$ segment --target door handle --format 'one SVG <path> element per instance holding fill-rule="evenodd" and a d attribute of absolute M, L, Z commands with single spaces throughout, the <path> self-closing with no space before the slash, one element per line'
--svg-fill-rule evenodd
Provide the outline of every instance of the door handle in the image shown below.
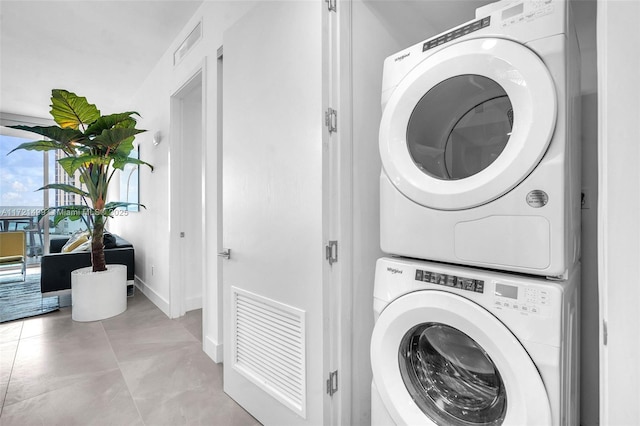
<path fill-rule="evenodd" d="M 218 257 L 220 257 L 228 259 L 232 258 L 231 257 L 231 249 L 223 249 L 223 251 L 218 253 Z"/>

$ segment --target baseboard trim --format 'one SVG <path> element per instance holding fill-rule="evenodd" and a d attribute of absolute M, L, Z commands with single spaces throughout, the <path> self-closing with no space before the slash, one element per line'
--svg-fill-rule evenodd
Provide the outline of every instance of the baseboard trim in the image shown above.
<path fill-rule="evenodd" d="M 204 351 L 214 362 L 219 363 L 223 362 L 223 344 L 216 341 L 209 336 L 205 336 L 203 346 Z"/>
<path fill-rule="evenodd" d="M 138 289 L 168 317 L 170 318 L 170 307 L 169 302 L 150 287 L 142 280 L 136 275 L 135 278 L 135 284 Z"/>

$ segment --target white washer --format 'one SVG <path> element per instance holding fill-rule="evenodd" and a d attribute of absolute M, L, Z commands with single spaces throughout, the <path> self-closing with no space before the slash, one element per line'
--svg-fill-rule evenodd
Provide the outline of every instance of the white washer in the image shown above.
<path fill-rule="evenodd" d="M 383 258 L 377 261 L 374 295 L 375 322 L 370 351 L 373 375 L 372 392 L 372 425 L 438 425 L 442 426 L 535 425 L 578 426 L 578 297 L 579 265 L 572 271 L 570 280 L 562 282 L 423 261 Z"/>
<path fill-rule="evenodd" d="M 476 19 L 404 50 L 386 59 L 384 65 L 382 100 L 383 109 L 379 137 L 382 165 L 381 182 L 381 247 L 384 252 L 412 258 L 426 259 L 541 275 L 566 278 L 568 269 L 580 258 L 580 97 L 579 51 L 567 4 L 564 0 L 508 1 L 483 6 L 476 11 Z"/>

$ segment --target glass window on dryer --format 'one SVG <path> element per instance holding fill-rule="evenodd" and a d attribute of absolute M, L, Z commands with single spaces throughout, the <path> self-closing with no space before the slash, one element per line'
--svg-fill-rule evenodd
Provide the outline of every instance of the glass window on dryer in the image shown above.
<path fill-rule="evenodd" d="M 449 78 L 430 89 L 418 102 L 411 115 L 407 130 L 407 144 L 409 152 L 416 166 L 429 176 L 443 180 L 454 180 L 463 179 L 476 174 L 490 166 L 503 151 L 509 140 L 513 126 L 514 114 L 511 102 L 505 90 L 493 80 L 483 76 L 469 74 Z"/>

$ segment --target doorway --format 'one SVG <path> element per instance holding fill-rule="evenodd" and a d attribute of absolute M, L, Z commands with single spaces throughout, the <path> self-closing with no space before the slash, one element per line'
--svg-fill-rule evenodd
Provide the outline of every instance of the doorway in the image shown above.
<path fill-rule="evenodd" d="M 171 261 L 170 288 L 170 313 L 172 318 L 183 316 L 186 312 L 203 308 L 203 285 L 206 274 L 206 253 L 204 243 L 205 228 L 204 171 L 205 164 L 203 143 L 204 137 L 203 71 L 201 67 L 171 96 L 171 143 L 169 160 L 171 181 L 170 194 L 170 226 L 171 232 L 170 257 Z"/>

